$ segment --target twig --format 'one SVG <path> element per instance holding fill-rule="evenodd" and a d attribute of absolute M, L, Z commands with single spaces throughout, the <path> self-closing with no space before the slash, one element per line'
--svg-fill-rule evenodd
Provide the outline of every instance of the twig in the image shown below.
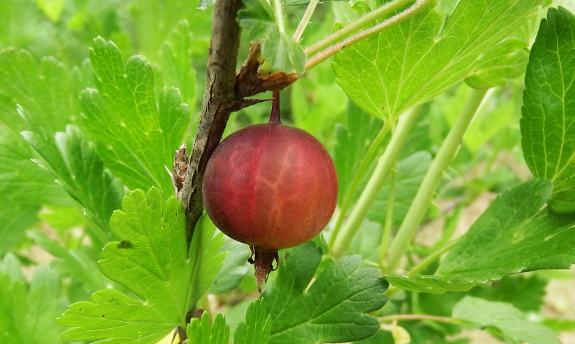
<path fill-rule="evenodd" d="M 236 68 L 241 29 L 236 20 L 236 15 L 242 4 L 241 0 L 217 0 L 214 7 L 214 16 L 207 68 L 206 86 L 203 101 L 201 115 L 196 136 L 190 156 L 190 160 L 183 186 L 178 195 L 184 206 L 187 220 L 187 239 L 190 243 L 195 225 L 203 212 L 202 189 L 203 174 L 209 158 L 220 141 L 230 114 L 241 107 L 242 99 L 235 91 L 236 79 Z"/>

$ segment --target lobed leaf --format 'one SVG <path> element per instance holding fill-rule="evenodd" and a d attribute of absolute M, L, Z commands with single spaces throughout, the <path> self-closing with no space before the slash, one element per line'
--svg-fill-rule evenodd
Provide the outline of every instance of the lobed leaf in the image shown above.
<path fill-rule="evenodd" d="M 158 187 L 166 198 L 174 192 L 170 176 L 166 171 L 165 166 L 171 166 L 175 149 L 181 144 L 189 123 L 189 113 L 186 105 L 180 102 L 181 98 L 177 90 L 164 88 L 159 96 L 157 110 L 153 91 L 154 87 L 153 74 L 150 64 L 138 56 L 133 56 L 124 64 L 119 49 L 112 43 L 98 38 L 90 52 L 90 60 L 94 69 L 97 90 L 87 89 L 81 94 L 82 104 L 85 110 L 83 125 L 89 133 L 98 139 L 97 148 L 107 167 L 131 189 L 141 188 L 146 189 L 152 186 Z"/>
<path fill-rule="evenodd" d="M 272 320 L 266 309 L 265 303 L 262 299 L 258 299 L 249 305 L 246 314 L 246 321 L 239 324 L 235 332 L 234 339 L 234 344 L 267 344 L 268 342 L 272 326 Z"/>
<path fill-rule="evenodd" d="M 142 190 L 136 190 L 123 199 L 123 211 L 115 211 L 110 222 L 111 231 L 122 241 L 107 244 L 102 253 L 102 260 L 98 263 L 103 274 L 124 286 L 138 298 L 135 299 L 115 290 L 101 290 L 94 294 L 91 301 L 72 304 L 59 320 L 61 326 L 72 327 L 62 334 L 62 340 L 96 340 L 100 343 L 155 343 L 176 327 L 185 325 L 187 312 L 193 308 L 215 275 L 214 269 L 221 265 L 223 254 L 217 254 L 222 240 L 220 235 L 214 239 L 214 229 L 209 226 L 198 227 L 188 253 L 185 231 L 185 216 L 181 203 L 173 197 L 164 203 L 159 189 L 151 188 L 146 195 Z M 202 252 L 202 260 L 197 257 L 197 252 Z"/>
<path fill-rule="evenodd" d="M 229 338 L 230 332 L 229 327 L 226 323 L 223 315 L 219 313 L 215 315 L 213 322 L 210 325 L 210 315 L 206 312 L 202 315 L 201 319 L 195 318 L 191 321 L 187 328 L 188 344 L 229 344 Z"/>
<path fill-rule="evenodd" d="M 388 120 L 393 120 L 413 106 L 431 99 L 467 76 L 481 63 L 483 55 L 504 39 L 515 29 L 536 13 L 542 3 L 538 0 L 489 0 L 485 1 L 461 1 L 443 28 L 444 16 L 435 11 L 432 6 L 408 20 L 381 33 L 347 48 L 335 56 L 334 70 L 338 77 L 337 81 L 352 100 L 372 115 Z"/>
<path fill-rule="evenodd" d="M 262 295 L 266 308 L 273 320 L 269 343 L 306 343 L 355 341 L 367 338 L 375 334 L 379 328 L 378 320 L 367 313 L 377 310 L 387 302 L 387 297 L 384 293 L 387 288 L 387 283 L 378 277 L 379 269 L 358 269 L 360 262 L 360 256 L 347 256 L 336 261 L 324 270 L 308 288 L 308 285 L 321 260 L 321 249 L 314 246 L 311 241 L 291 250 L 288 258 L 283 261 L 276 278 L 271 286 L 267 286 Z"/>
<path fill-rule="evenodd" d="M 30 116 L 28 112 L 21 108 L 20 112 L 30 125 L 30 131 L 21 132 L 23 136 L 34 149 L 43 157 L 45 162 L 38 162 L 41 166 L 56 178 L 56 182 L 73 198 L 85 208 L 86 215 L 92 220 L 103 230 L 99 238 L 102 243 L 106 243 L 109 238 L 109 220 L 113 211 L 119 208 L 124 192 L 120 180 L 111 175 L 109 171 L 105 170 L 102 161 L 96 152 L 94 144 L 87 141 L 82 133 L 76 126 L 68 125 L 65 132 L 57 132 L 54 138 L 44 136 L 42 130 Z"/>
<path fill-rule="evenodd" d="M 554 186 L 553 194 L 548 204 L 552 210 L 561 213 L 575 211 L 575 180 L 572 178 L 575 172 L 575 16 L 562 7 L 558 9 L 549 9 L 547 20 L 543 19 L 531 52 L 525 80 L 524 103 L 521 122 L 522 146 L 526 162 L 535 177 L 552 181 Z"/>

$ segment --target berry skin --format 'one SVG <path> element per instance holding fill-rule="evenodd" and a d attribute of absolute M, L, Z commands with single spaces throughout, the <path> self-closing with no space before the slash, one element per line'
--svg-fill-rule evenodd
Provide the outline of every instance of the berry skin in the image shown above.
<path fill-rule="evenodd" d="M 253 125 L 228 136 L 216 149 L 207 165 L 203 185 L 203 196 L 206 209 L 211 219 L 220 230 L 232 238 L 263 251 L 275 252 L 279 249 L 291 247 L 304 243 L 318 234 L 329 221 L 335 209 L 338 189 L 335 168 L 328 153 L 318 140 L 303 130 L 273 122 Z"/>

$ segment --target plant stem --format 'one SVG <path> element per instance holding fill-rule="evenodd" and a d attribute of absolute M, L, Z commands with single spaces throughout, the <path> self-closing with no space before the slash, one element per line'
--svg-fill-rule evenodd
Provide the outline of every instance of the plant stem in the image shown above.
<path fill-rule="evenodd" d="M 393 223 L 393 214 L 395 195 L 396 180 L 397 172 L 396 170 L 392 170 L 391 175 L 390 190 L 389 197 L 387 201 L 387 209 L 386 216 L 383 233 L 382 234 L 382 241 L 380 246 L 379 257 L 378 261 L 380 268 L 383 266 L 385 260 Z M 396 169 L 397 164 L 396 162 L 395 167 Z"/>
<path fill-rule="evenodd" d="M 429 320 L 448 323 L 457 324 L 467 324 L 467 322 L 460 319 L 445 317 L 428 315 L 420 314 L 400 314 L 396 315 L 380 317 L 378 319 L 380 323 L 385 322 L 399 321 L 412 320 Z"/>
<path fill-rule="evenodd" d="M 338 217 L 332 234 L 330 238 L 329 245 L 330 249 L 334 246 L 336 238 L 340 230 L 352 200 L 354 193 L 367 170 L 377 149 L 387 134 L 393 126 L 394 122 L 392 121 L 387 121 L 371 144 L 351 182 L 346 195 L 342 203 Z"/>
<path fill-rule="evenodd" d="M 433 3 L 433 0 L 418 0 L 413 6 L 373 27 L 362 31 L 346 39 L 348 35 L 360 29 L 402 7 L 412 0 L 397 0 L 386 4 L 374 11 L 360 18 L 353 23 L 337 31 L 319 42 L 304 50 L 307 57 L 314 56 L 306 62 L 306 71 L 339 52 L 344 48 L 376 34 L 387 28 L 397 24 L 412 17 Z"/>
<path fill-rule="evenodd" d="M 216 2 L 214 6 L 214 16 L 206 74 L 206 81 L 201 113 L 198 124 L 198 128 L 191 152 L 188 167 L 182 188 L 178 195 L 178 199 L 182 201 L 187 218 L 186 231 L 188 246 L 191 240 L 195 226 L 203 211 L 202 184 L 204 172 L 209 158 L 221 139 L 230 113 L 240 109 L 242 98 L 236 94 L 236 73 L 237 57 L 240 41 L 241 29 L 236 19 L 238 10 L 242 5 L 242 0 L 222 0 Z"/>
<path fill-rule="evenodd" d="M 300 41 L 303 33 L 316 7 L 319 2 L 319 0 L 311 0 L 294 34 L 293 38 L 296 42 Z"/>
<path fill-rule="evenodd" d="M 444 171 L 454 156 L 457 149 L 462 141 L 464 135 L 475 114 L 481 105 L 487 90 L 473 90 L 465 106 L 438 152 L 425 176 L 413 202 L 410 207 L 403 222 L 390 246 L 386 272 L 391 274 L 398 268 L 401 258 L 412 239 L 432 199 Z"/>
<path fill-rule="evenodd" d="M 380 158 L 372 175 L 367 185 L 363 191 L 357 203 L 345 225 L 342 229 L 342 233 L 336 239 L 331 251 L 331 255 L 335 258 L 341 257 L 349 247 L 352 240 L 369 209 L 395 161 L 400 149 L 415 123 L 421 109 L 423 105 L 419 105 L 414 107 L 401 117 L 398 123 L 397 129 L 384 153 Z"/>
<path fill-rule="evenodd" d="M 274 0 L 274 11 L 280 34 L 281 33 L 285 33 L 285 26 L 283 18 L 283 14 L 281 0 Z"/>

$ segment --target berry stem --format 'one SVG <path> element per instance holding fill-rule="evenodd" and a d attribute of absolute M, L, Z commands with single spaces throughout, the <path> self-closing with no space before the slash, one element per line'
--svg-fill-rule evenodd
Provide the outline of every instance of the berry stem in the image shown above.
<path fill-rule="evenodd" d="M 280 103 L 279 105 L 280 100 L 279 95 L 279 91 L 275 90 L 277 91 L 273 91 L 273 96 L 272 107 L 270 115 L 269 123 L 280 124 L 281 124 L 280 111 Z"/>

